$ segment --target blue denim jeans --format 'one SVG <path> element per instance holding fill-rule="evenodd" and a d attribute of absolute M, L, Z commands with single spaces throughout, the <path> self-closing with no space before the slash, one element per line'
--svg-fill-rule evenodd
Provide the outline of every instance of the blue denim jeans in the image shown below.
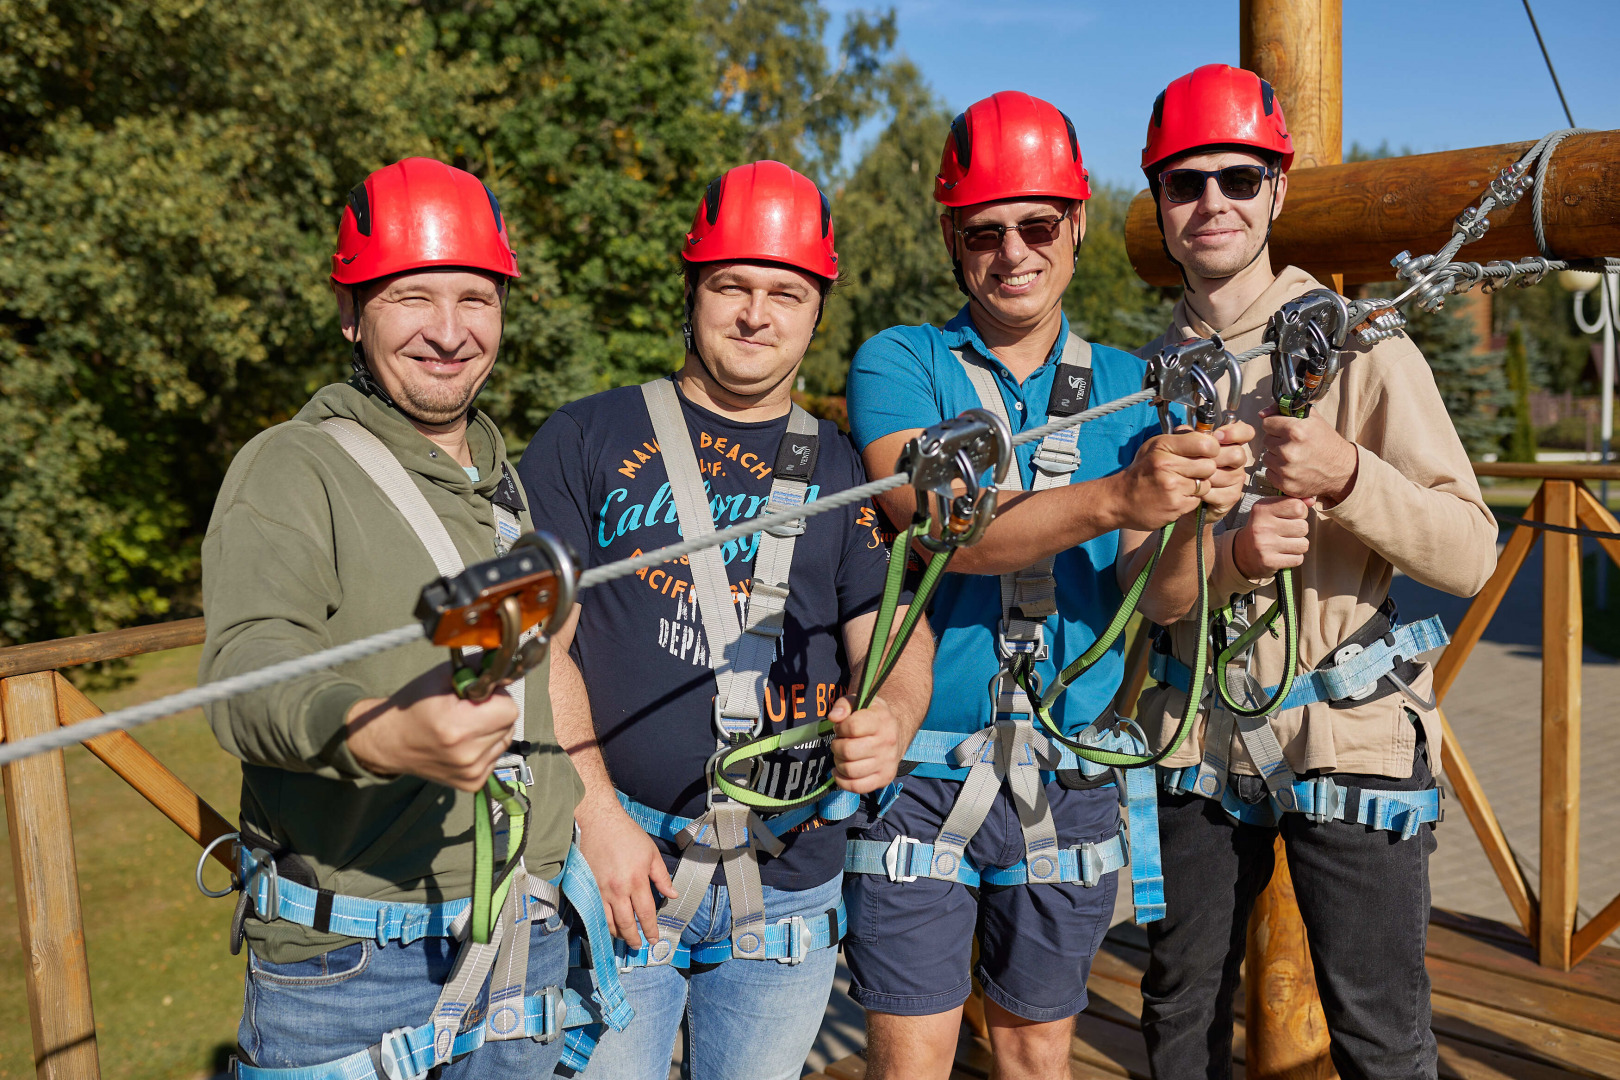
<path fill-rule="evenodd" d="M 399 1027 L 413 1028 L 429 1022 L 441 989 L 453 966 L 457 945 L 447 938 L 427 938 L 403 946 L 394 941 L 380 948 L 375 941 L 361 941 L 298 963 L 279 965 L 248 955 L 244 1007 L 238 1038 L 243 1059 L 263 1068 L 307 1067 L 333 1061 L 377 1043 L 385 1033 Z M 441 1080 L 523 1080 L 550 1077 L 564 1046 L 561 1037 L 546 1045 L 526 1039 L 490 1043 L 443 1068 Z M 567 935 L 558 918 L 532 927 L 526 994 L 565 983 L 568 961 Z M 487 983 L 464 1026 L 484 1022 Z"/>
<path fill-rule="evenodd" d="M 706 1080 L 798 1080 L 823 1019 L 835 975 L 837 947 L 812 951 L 797 966 L 774 961 L 733 959 L 713 967 L 685 972 L 668 965 L 631 969 L 620 976 L 635 1017 L 621 1033 L 605 1029 L 584 1076 L 585 1080 L 667 1080 L 677 1033 L 684 1035 L 682 1077 Z M 842 877 L 809 890 L 791 891 L 763 888 L 766 920 L 819 916 L 839 904 Z M 727 940 L 732 926 L 727 888 L 712 884 L 682 939 L 689 945 Z M 584 983 L 574 987 L 585 994 Z"/>

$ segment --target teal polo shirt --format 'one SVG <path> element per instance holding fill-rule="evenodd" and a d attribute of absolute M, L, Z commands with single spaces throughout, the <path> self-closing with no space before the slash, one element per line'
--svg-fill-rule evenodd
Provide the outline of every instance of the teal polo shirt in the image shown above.
<path fill-rule="evenodd" d="M 859 448 L 897 431 L 924 428 L 981 404 L 952 348 L 970 349 L 990 363 L 1015 434 L 1043 423 L 1068 326 L 1066 315 L 1053 350 L 1042 365 L 1020 384 L 984 343 L 965 306 L 942 328 L 931 325 L 893 327 L 864 342 L 852 362 L 847 391 L 851 429 Z M 935 731 L 971 733 L 993 723 L 992 682 L 1000 669 L 994 640 L 1001 617 L 999 577 L 949 573 L 940 584 L 929 618 L 937 639 L 932 702 L 923 727 Z M 1114 567 L 1119 547 L 1118 533 L 1107 533 L 1059 553 L 1053 561 L 1058 613 L 1045 621 L 1050 656 L 1038 666 L 1044 685 L 1095 641 L 1123 600 Z M 1159 432 L 1157 412 L 1144 403 L 1081 425 L 1078 439 L 1080 462 L 1071 484 L 1108 476 L 1129 464 L 1144 441 Z M 1123 677 L 1123 643 L 1119 643 L 1056 702 L 1051 716 L 1070 736 L 1094 720 L 1115 695 Z M 1146 369 L 1143 360 L 1117 349 L 1092 345 L 1092 406 L 1140 391 Z M 1025 489 L 1033 485 L 1032 459 L 1039 443 L 1031 441 L 1015 449 Z M 917 767 L 916 776 L 949 777 L 951 769 L 926 765 Z"/>

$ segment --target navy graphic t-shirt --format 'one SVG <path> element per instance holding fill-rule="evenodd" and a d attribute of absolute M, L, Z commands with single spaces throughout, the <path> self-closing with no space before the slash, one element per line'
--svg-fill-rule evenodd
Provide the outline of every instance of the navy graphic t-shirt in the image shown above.
<path fill-rule="evenodd" d="M 594 724 L 610 774 L 619 790 L 651 808 L 691 817 L 706 811 L 705 766 L 717 747 L 712 708 L 717 687 L 685 560 L 639 572 L 581 594 L 581 615 L 571 651 L 587 686 Z M 582 570 L 678 542 L 681 533 L 664 463 L 639 386 L 603 392 L 558 409 L 530 442 L 517 468 L 529 494 L 534 526 L 567 541 L 580 556 Z M 824 718 L 850 683 L 841 625 L 880 603 L 888 557 L 873 507 L 864 503 L 810 518 L 794 549 L 783 637 L 764 687 L 764 718 L 771 733 Z M 765 514 L 779 445 L 787 429 L 787 417 L 747 424 L 702 409 L 680 397 L 717 529 Z M 842 873 L 846 828 L 814 821 L 787 836 L 783 856 L 761 858 L 762 883 L 789 890 L 813 888 Z M 755 789 L 790 800 L 820 784 L 834 767 L 826 739 L 766 756 Z M 819 454 L 806 492 L 808 500 L 864 483 L 866 476 L 854 447 L 832 422 L 819 421 Z M 759 534 L 722 547 L 739 620 L 745 614 Z M 679 856 L 674 844 L 659 843 L 672 870 Z"/>

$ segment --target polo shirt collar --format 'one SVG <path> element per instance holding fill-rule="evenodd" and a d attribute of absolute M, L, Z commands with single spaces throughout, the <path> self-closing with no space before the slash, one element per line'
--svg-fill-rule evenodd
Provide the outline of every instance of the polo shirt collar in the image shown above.
<path fill-rule="evenodd" d="M 970 346 L 999 372 L 1012 379 L 1012 375 L 984 342 L 972 320 L 969 305 L 964 304 L 953 318 L 944 325 L 942 332 L 946 346 L 952 350 Z M 1060 312 L 1060 331 L 1047 358 L 1031 377 L 1048 366 L 1056 363 L 1060 358 L 1069 333 L 1069 326 L 1066 313 Z"/>

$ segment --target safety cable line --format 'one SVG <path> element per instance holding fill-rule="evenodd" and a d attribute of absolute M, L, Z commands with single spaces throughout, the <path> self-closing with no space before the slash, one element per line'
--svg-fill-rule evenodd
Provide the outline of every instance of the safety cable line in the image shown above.
<path fill-rule="evenodd" d="M 0 743 L 0 766 L 40 753 L 56 750 L 110 733 L 131 728 L 187 710 L 381 653 L 421 639 L 427 633 L 418 621 L 318 652 L 224 679 L 14 742 Z"/>
<path fill-rule="evenodd" d="M 33 755 L 59 749 L 116 731 L 133 728 L 174 714 L 364 658 L 419 640 L 427 633 L 419 622 L 414 623 L 318 652 L 231 677 L 19 741 L 0 744 L 0 766 Z M 644 554 L 587 570 L 580 576 L 578 588 L 582 590 L 628 576 L 646 568 L 670 562 L 700 550 L 836 510 L 910 483 L 909 474 L 897 474 L 822 497 L 800 507 L 773 512 L 701 537 L 684 540 Z M 1013 437 L 1012 444 L 1021 445 L 1151 400 L 1156 392 L 1145 389 L 1058 420 L 1052 421 Z"/>
<path fill-rule="evenodd" d="M 1530 0 L 1522 0 L 1534 34 L 1569 124 L 1572 128 L 1576 125 L 1546 45 L 1532 10 Z"/>

